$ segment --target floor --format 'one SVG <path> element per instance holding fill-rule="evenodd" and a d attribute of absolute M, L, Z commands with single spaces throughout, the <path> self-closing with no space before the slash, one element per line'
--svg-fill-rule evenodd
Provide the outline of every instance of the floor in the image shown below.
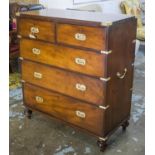
<path fill-rule="evenodd" d="M 25 118 L 23 113 L 24 107 L 22 104 L 22 97 L 21 88 L 10 90 L 10 151 L 10 155 L 104 155 L 110 155 L 114 154 L 125 155 L 145 155 L 145 107 L 144 103 L 145 89 L 145 82 L 144 78 L 145 74 L 145 57 L 143 52 L 138 52 L 135 62 L 135 66 L 134 87 L 132 99 L 132 108 L 131 115 L 130 124 L 126 132 L 122 133 L 121 127 L 111 137 L 108 142 L 109 145 L 104 153 L 99 151 L 99 149 L 96 144 L 96 139 L 87 134 L 76 130 L 39 113 L 33 113 L 33 119 L 29 120 Z"/>

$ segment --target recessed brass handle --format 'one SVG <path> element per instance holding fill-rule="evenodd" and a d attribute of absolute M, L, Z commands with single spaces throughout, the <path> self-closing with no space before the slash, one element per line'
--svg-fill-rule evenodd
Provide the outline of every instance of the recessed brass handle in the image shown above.
<path fill-rule="evenodd" d="M 85 41 L 86 39 L 86 35 L 81 33 L 76 33 L 75 35 L 75 39 L 81 41 Z"/>
<path fill-rule="evenodd" d="M 81 58 L 75 58 L 75 63 L 79 65 L 83 65 L 83 67 L 86 63 L 86 60 Z"/>
<path fill-rule="evenodd" d="M 35 96 L 35 99 L 37 103 L 43 103 L 43 98 L 39 96 Z"/>
<path fill-rule="evenodd" d="M 118 78 L 123 79 L 125 76 L 127 72 L 127 67 L 126 69 L 125 67 L 124 72 L 122 75 L 120 72 L 116 72 L 118 73 L 116 74 Z"/>
<path fill-rule="evenodd" d="M 34 77 L 40 79 L 42 78 L 42 74 L 38 72 L 34 72 Z"/>
<path fill-rule="evenodd" d="M 80 117 L 81 118 L 85 118 L 86 116 L 87 115 L 83 112 L 78 110 L 76 112 L 76 116 Z"/>
<path fill-rule="evenodd" d="M 40 54 L 40 49 L 34 48 L 33 47 L 32 52 L 33 54 L 38 55 Z"/>
<path fill-rule="evenodd" d="M 30 29 L 31 33 L 35 34 L 33 33 L 39 33 L 39 28 L 35 27 L 31 27 Z"/>
<path fill-rule="evenodd" d="M 86 91 L 86 86 L 83 84 L 81 84 L 77 83 L 75 87 L 77 88 L 75 89 L 82 91 Z"/>

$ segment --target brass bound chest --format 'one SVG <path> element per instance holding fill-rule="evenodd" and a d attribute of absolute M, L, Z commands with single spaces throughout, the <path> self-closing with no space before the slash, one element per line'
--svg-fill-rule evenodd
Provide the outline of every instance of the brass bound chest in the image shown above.
<path fill-rule="evenodd" d="M 105 149 L 106 143 L 111 133 L 120 126 L 122 126 L 124 131 L 128 125 L 128 120 L 130 115 L 131 99 L 132 92 L 134 55 L 136 32 L 136 19 L 133 17 L 122 15 L 115 15 L 81 11 L 65 10 L 49 9 L 18 14 L 18 37 L 20 40 L 20 51 L 21 69 L 23 86 L 24 104 L 26 107 L 26 113 L 29 118 L 33 110 L 42 112 L 78 128 L 87 131 L 98 138 L 97 143 L 102 151 Z"/>

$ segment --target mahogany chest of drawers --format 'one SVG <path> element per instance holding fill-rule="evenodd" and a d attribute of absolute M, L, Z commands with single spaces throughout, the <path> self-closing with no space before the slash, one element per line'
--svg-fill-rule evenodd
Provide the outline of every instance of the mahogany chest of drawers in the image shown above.
<path fill-rule="evenodd" d="M 134 51 L 135 47 L 136 29 L 136 19 L 133 17 L 122 15 L 115 15 L 81 11 L 48 9 L 46 10 L 35 11 L 19 14 L 18 15 L 18 38 L 20 38 L 20 54 L 23 89 L 24 103 L 27 108 L 26 113 L 28 117 L 31 117 L 32 110 L 39 111 L 61 120 L 71 125 L 95 135 L 98 139 L 97 143 L 102 150 L 104 150 L 107 141 L 111 133 L 120 126 L 122 126 L 124 131 L 128 125 L 128 121 L 130 114 L 133 76 Z"/>

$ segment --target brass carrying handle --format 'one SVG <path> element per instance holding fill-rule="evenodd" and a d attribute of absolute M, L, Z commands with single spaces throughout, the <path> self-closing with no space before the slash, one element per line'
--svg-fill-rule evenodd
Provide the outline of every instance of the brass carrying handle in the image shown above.
<path fill-rule="evenodd" d="M 124 73 L 122 75 L 120 72 L 116 72 L 118 73 L 116 74 L 118 78 L 123 79 L 125 76 L 127 72 L 127 68 L 124 68 Z"/>
<path fill-rule="evenodd" d="M 86 35 L 82 33 L 76 33 L 75 35 L 75 39 L 81 41 L 85 41 L 86 39 Z"/>
<path fill-rule="evenodd" d="M 35 99 L 37 103 L 43 103 L 43 101 L 44 101 L 42 97 L 38 96 L 35 96 Z"/>

